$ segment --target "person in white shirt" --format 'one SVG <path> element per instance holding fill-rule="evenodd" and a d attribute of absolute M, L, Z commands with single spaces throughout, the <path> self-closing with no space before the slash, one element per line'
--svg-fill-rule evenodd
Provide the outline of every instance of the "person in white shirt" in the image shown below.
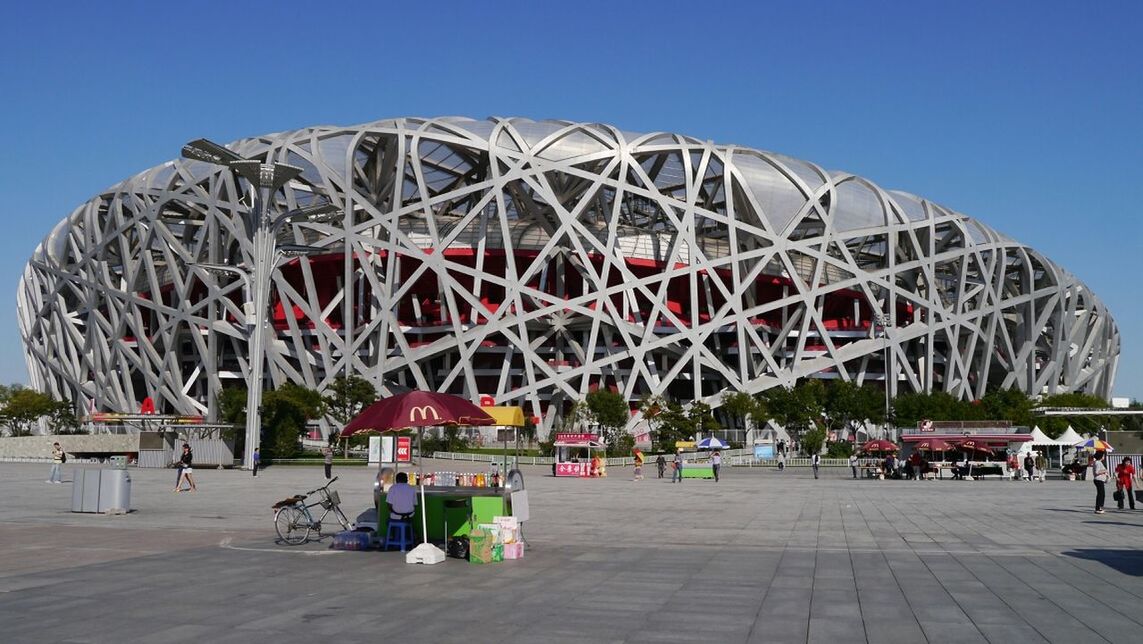
<path fill-rule="evenodd" d="M 858 477 L 858 460 L 855 454 L 851 453 L 848 460 L 848 463 L 851 468 L 852 474 L 852 478 L 856 480 Z"/>
<path fill-rule="evenodd" d="M 814 478 L 818 480 L 819 474 L 820 460 L 820 456 L 818 453 L 814 453 L 811 457 L 811 462 Z"/>

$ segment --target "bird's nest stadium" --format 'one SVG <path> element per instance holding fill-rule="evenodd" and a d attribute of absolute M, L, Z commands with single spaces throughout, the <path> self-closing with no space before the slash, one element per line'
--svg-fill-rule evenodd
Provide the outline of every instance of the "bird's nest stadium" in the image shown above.
<path fill-rule="evenodd" d="M 724 391 L 757 392 L 810 377 L 888 385 L 892 393 L 939 390 L 974 399 L 991 387 L 1016 387 L 1031 394 L 1077 391 L 1110 396 L 1120 348 L 1118 329 L 1105 306 L 1083 283 L 1040 253 L 969 217 L 911 194 L 881 188 L 864 178 L 773 153 L 667 133 L 636 134 L 601 124 L 502 118 L 450 118 L 389 119 L 354 127 L 315 127 L 236 141 L 227 147 L 242 157 L 297 166 L 302 171 L 267 200 L 271 214 L 329 200 L 341 211 L 333 221 L 302 221 L 282 228 L 277 242 L 320 247 L 304 257 L 277 257 L 264 313 L 249 305 L 248 277 L 256 251 L 242 217 L 251 210 L 251 185 L 235 172 L 199 161 L 178 160 L 145 171 L 97 195 L 59 223 L 33 253 L 18 288 L 18 316 L 32 387 L 104 411 L 132 410 L 150 396 L 160 412 L 213 415 L 219 391 L 247 383 L 250 324 L 266 324 L 266 386 L 291 381 L 319 389 L 341 373 L 365 376 L 386 392 L 399 387 L 430 389 L 522 406 L 548 429 L 572 403 L 596 388 L 611 388 L 634 402 L 652 395 L 719 405 Z"/>

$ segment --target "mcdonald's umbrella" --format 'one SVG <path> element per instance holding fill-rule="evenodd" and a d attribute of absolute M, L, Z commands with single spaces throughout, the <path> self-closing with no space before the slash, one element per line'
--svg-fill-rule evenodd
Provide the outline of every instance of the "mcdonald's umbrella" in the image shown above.
<path fill-rule="evenodd" d="M 868 441 L 861 446 L 861 451 L 867 453 L 882 453 L 895 452 L 899 450 L 899 447 L 894 443 L 890 441 L 881 439 Z"/>
<path fill-rule="evenodd" d="M 986 445 L 988 444 L 972 439 L 960 440 L 956 445 L 957 448 L 965 452 L 984 453 L 991 454 L 994 450 Z"/>
<path fill-rule="evenodd" d="M 341 436 L 350 436 L 357 433 L 373 431 L 382 432 L 455 424 L 466 425 L 490 425 L 496 421 L 479 407 L 464 399 L 450 394 L 418 391 L 410 391 L 386 398 L 372 404 L 351 420 L 341 432 Z"/>
<path fill-rule="evenodd" d="M 953 445 L 948 442 L 941 439 L 926 439 L 915 444 L 913 448 L 919 451 L 938 452 L 948 451 L 954 448 Z"/>
<path fill-rule="evenodd" d="M 1075 445 L 1075 447 L 1090 450 L 1109 452 L 1113 452 L 1114 448 L 1107 442 L 1097 438 L 1089 438 Z"/>

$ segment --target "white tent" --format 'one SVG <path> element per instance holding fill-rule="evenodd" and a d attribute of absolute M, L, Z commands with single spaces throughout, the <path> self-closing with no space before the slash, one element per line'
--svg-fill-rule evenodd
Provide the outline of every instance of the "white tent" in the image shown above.
<path fill-rule="evenodd" d="M 1061 445 L 1061 455 L 1064 449 L 1072 448 L 1077 444 L 1083 441 L 1083 437 L 1079 434 L 1069 425 L 1065 431 L 1057 438 L 1057 442 Z"/>
<path fill-rule="evenodd" d="M 1063 450 L 1065 446 L 1070 447 L 1072 443 L 1062 441 L 1058 439 L 1052 439 L 1042 432 L 1038 426 L 1035 426 L 1031 433 L 1032 440 L 1024 444 L 1030 447 L 1042 447 L 1044 448 L 1057 447 L 1058 464 L 1062 467 L 1063 457 Z"/>
<path fill-rule="evenodd" d="M 1079 434 L 1069 425 L 1065 431 L 1058 437 L 1057 442 L 1064 445 L 1073 446 L 1083 441 L 1085 439 Z"/>

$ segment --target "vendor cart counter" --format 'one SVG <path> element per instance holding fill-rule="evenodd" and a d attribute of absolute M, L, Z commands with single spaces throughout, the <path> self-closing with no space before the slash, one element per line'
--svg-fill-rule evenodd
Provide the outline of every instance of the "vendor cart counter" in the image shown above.
<path fill-rule="evenodd" d="M 468 536 L 471 530 L 479 524 L 491 524 L 495 516 L 506 516 L 511 514 L 510 501 L 503 488 L 491 488 L 440 486 L 426 486 L 424 490 L 427 509 L 428 541 L 442 543 L 447 541 L 445 527 L 447 522 L 447 537 Z M 377 534 L 383 537 L 388 529 L 389 512 L 386 501 L 386 496 L 383 492 L 379 497 Z M 420 534 L 422 528 L 420 488 L 417 492 L 417 507 L 411 523 L 415 534 Z"/>
<path fill-rule="evenodd" d="M 683 478 L 703 478 L 714 479 L 714 474 L 712 465 L 708 463 L 684 463 L 682 470 Z"/>

